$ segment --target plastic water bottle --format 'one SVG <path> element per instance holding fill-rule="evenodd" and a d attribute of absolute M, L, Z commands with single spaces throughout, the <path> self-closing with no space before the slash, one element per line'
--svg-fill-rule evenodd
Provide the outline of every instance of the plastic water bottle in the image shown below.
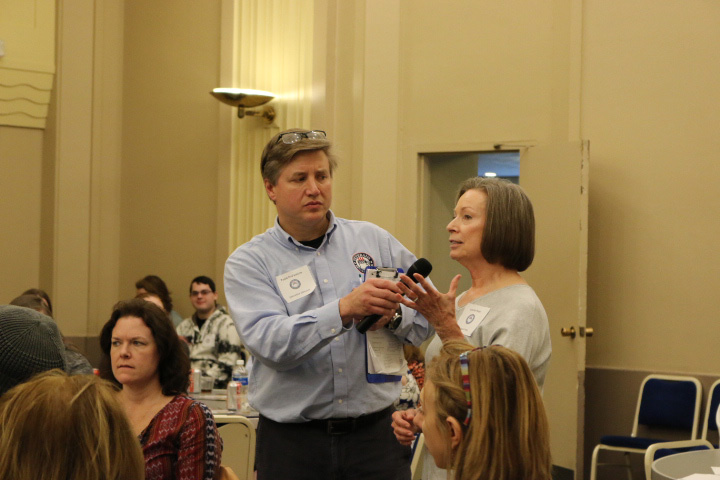
<path fill-rule="evenodd" d="M 248 373 L 245 367 L 243 358 L 236 361 L 236 366 L 232 373 L 232 383 L 236 383 L 237 393 L 237 400 L 238 410 L 242 411 L 246 411 L 248 407 L 248 402 L 247 398 L 248 394 Z"/>
<path fill-rule="evenodd" d="M 227 388 L 227 410 L 231 412 L 236 412 L 239 406 L 238 401 L 238 383 L 231 379 L 228 383 Z"/>

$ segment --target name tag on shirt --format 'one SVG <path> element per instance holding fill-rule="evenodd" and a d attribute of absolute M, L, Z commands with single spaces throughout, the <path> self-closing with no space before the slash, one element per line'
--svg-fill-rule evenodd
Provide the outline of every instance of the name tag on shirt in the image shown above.
<path fill-rule="evenodd" d="M 491 308 L 487 307 L 470 304 L 465 307 L 462 315 L 458 321 L 459 326 L 462 332 L 465 336 L 471 336 L 474 331 L 483 321 L 490 309 Z"/>
<path fill-rule="evenodd" d="M 276 280 L 282 295 L 286 302 L 289 303 L 306 296 L 313 292 L 316 288 L 316 284 L 308 266 L 306 265 L 299 268 L 280 275 L 276 276 Z"/>

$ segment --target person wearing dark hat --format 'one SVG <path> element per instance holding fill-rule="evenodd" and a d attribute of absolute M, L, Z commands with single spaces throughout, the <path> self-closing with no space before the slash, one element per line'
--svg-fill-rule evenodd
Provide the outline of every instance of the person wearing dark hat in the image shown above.
<path fill-rule="evenodd" d="M 35 374 L 55 368 L 66 369 L 66 365 L 63 354 L 65 350 L 60 333 L 55 323 L 44 315 L 28 308 L 8 305 L 0 305 L 0 396 L 15 385 L 25 382 Z"/>
<path fill-rule="evenodd" d="M 64 355 L 66 364 L 66 371 L 71 375 L 93 374 L 93 368 L 87 359 L 73 343 L 66 338 L 60 333 L 65 349 Z M 51 308 L 49 306 L 49 296 L 47 301 L 39 294 L 24 294 L 10 301 L 10 305 L 12 305 L 29 308 L 39 312 L 47 316 L 54 321 Z"/>

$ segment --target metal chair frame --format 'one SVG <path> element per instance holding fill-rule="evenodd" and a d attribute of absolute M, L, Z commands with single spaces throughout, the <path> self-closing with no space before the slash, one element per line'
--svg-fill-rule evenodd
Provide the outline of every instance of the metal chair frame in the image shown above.
<path fill-rule="evenodd" d="M 630 453 L 644 454 L 648 448 L 619 447 L 607 445 L 600 443 L 595 448 L 592 455 L 590 480 L 596 480 L 597 476 L 597 467 L 601 465 L 618 465 L 623 466 L 627 469 L 628 479 L 632 480 L 632 470 L 629 457 Z M 700 408 L 702 397 L 702 386 L 697 378 L 686 376 L 660 375 L 653 374 L 646 376 L 641 385 L 636 408 L 632 431 L 630 437 L 634 438 L 638 438 L 638 430 L 644 391 L 646 384 L 653 379 L 683 382 L 692 382 L 695 386 L 696 392 L 693 419 L 690 440 L 697 439 Z M 625 464 L 616 464 L 598 463 L 598 457 L 601 450 L 614 451 L 626 453 L 624 456 Z"/>

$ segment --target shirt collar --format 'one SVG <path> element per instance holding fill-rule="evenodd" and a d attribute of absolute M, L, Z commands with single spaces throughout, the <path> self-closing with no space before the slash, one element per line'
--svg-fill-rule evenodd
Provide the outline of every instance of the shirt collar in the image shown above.
<path fill-rule="evenodd" d="M 309 248 L 304 245 L 295 239 L 280 226 L 279 217 L 276 216 L 275 223 L 271 233 L 279 240 L 281 244 L 285 245 L 289 248 L 300 247 L 305 248 Z M 329 223 L 328 228 L 325 233 L 326 238 L 323 243 L 327 243 L 337 227 L 336 218 L 331 210 L 329 210 L 327 216 L 328 214 Z"/>

